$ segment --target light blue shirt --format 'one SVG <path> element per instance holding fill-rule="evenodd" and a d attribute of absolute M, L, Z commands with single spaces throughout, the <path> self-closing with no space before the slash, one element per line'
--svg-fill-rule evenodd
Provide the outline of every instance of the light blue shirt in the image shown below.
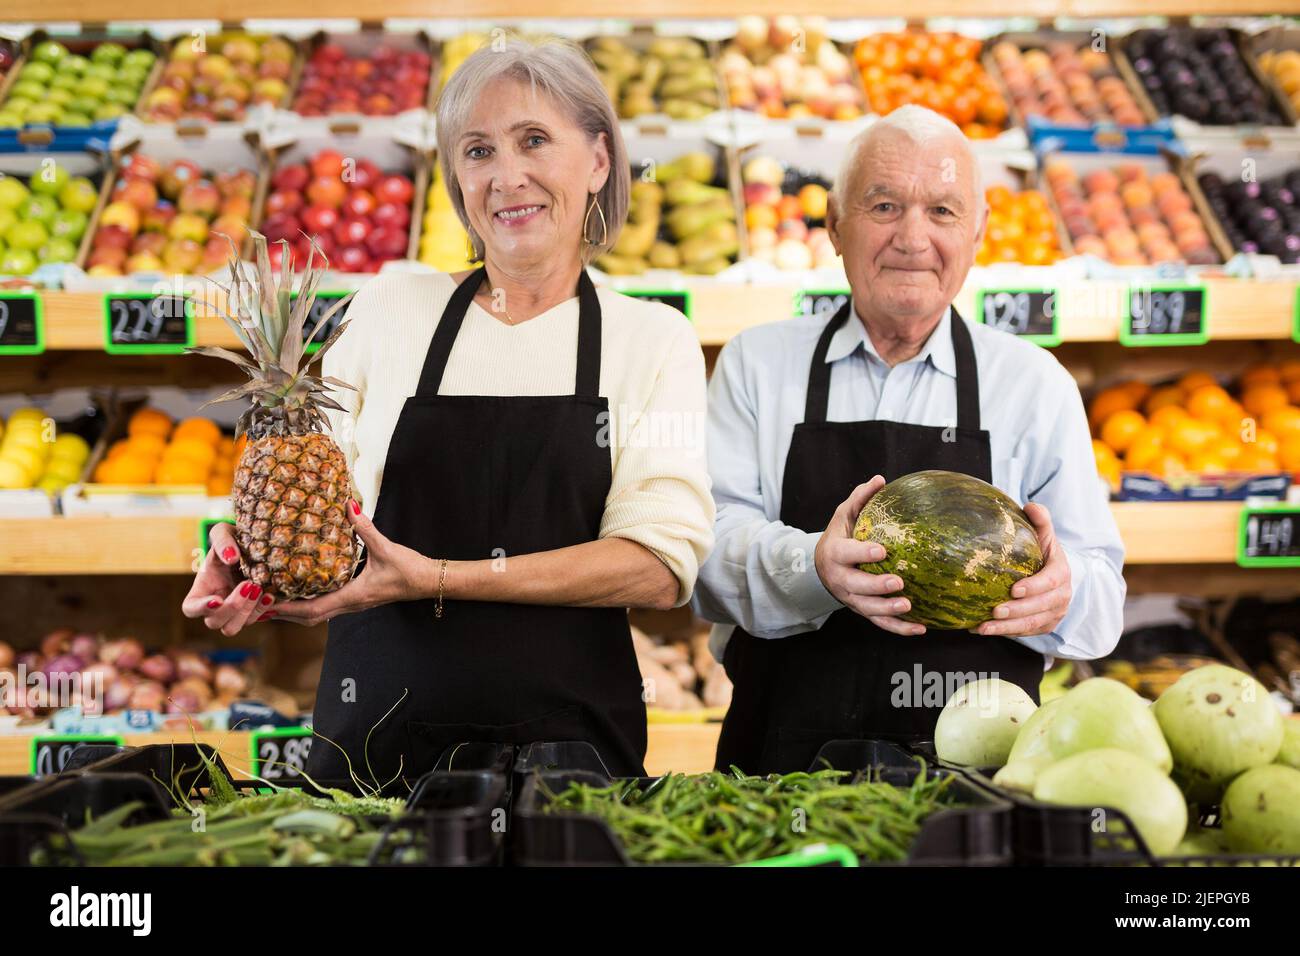
<path fill-rule="evenodd" d="M 794 426 L 803 420 L 811 357 L 827 319 L 807 317 L 753 327 L 732 338 L 721 352 L 710 383 L 707 449 L 717 514 L 715 548 L 701 570 L 692 603 L 696 613 L 715 624 L 709 646 L 719 661 L 735 625 L 761 638 L 783 638 L 815 630 L 841 605 L 824 587 L 814 567 L 814 550 L 823 529 L 796 529 L 779 521 L 784 470 Z M 1033 500 L 1048 509 L 1071 568 L 1072 599 L 1066 615 L 1055 632 L 1017 639 L 1050 658 L 1094 659 L 1110 653 L 1121 635 L 1126 587 L 1121 571 L 1125 552 L 1094 459 L 1087 419 L 1076 381 L 1049 351 L 1007 333 L 968 322 L 978 369 L 981 427 L 990 433 L 993 483 L 1022 505 Z M 880 358 L 855 311 L 833 337 L 825 360 L 833 364 L 826 420 L 848 422 L 876 419 L 943 427 L 956 425 L 956 368 L 948 310 L 917 356 L 892 368 Z"/>

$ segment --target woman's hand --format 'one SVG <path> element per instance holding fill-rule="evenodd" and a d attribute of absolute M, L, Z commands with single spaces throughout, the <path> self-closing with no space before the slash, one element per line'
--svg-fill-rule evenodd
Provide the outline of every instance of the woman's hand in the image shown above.
<path fill-rule="evenodd" d="M 259 586 L 242 579 L 238 547 L 230 523 L 222 522 L 212 526 L 209 534 L 210 548 L 182 605 L 182 610 L 186 617 L 203 620 L 208 630 L 219 630 L 224 636 L 234 636 L 247 624 L 261 619 L 273 602 L 271 596 L 263 593 Z"/>
<path fill-rule="evenodd" d="M 435 562 L 411 549 L 393 542 L 378 531 L 369 517 L 365 516 L 356 501 L 349 501 L 347 509 L 349 520 L 368 551 L 366 565 L 358 576 L 338 590 L 318 597 L 280 603 L 273 612 L 277 620 L 285 620 L 309 626 L 328 621 L 339 615 L 353 613 L 393 602 L 419 599 L 431 596 L 436 585 Z"/>

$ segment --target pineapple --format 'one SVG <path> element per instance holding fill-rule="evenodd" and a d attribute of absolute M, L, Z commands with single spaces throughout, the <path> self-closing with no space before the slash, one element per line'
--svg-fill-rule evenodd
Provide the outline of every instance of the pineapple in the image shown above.
<path fill-rule="evenodd" d="M 249 398 L 253 403 L 238 419 L 236 435 L 247 434 L 247 443 L 235 470 L 232 491 L 243 575 L 280 600 L 312 597 L 338 589 L 350 579 L 361 549 L 344 512 L 349 499 L 356 496 L 344 455 L 330 434 L 323 409 L 344 409 L 326 394 L 336 388 L 353 388 L 340 380 L 306 374 L 342 334 L 348 322 L 341 322 L 315 355 L 304 361 L 305 347 L 351 297 L 342 299 L 320 318 L 306 341 L 302 333 L 325 268 L 313 264 L 319 249 L 314 240 L 296 301 L 290 298 L 293 280 L 288 243 L 282 239 L 280 279 L 277 286 L 271 269 L 266 237 L 254 232 L 256 267 L 252 278 L 232 245 L 229 287 L 217 283 L 226 293 L 226 319 L 248 351 L 248 356 L 217 347 L 193 347 L 186 351 L 234 362 L 252 379 L 206 404 Z"/>

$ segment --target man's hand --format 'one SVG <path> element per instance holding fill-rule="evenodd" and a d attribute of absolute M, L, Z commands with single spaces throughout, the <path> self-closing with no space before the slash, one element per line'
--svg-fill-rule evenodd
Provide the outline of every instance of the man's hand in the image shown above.
<path fill-rule="evenodd" d="M 886 631 L 911 636 L 925 633 L 925 626 L 901 620 L 898 616 L 910 610 L 910 601 L 903 597 L 887 597 L 903 589 L 904 581 L 892 574 L 878 575 L 859 570 L 858 565 L 883 560 L 886 553 L 882 546 L 873 542 L 860 542 L 853 538 L 854 525 L 863 507 L 885 484 L 884 477 L 877 475 L 868 482 L 856 487 L 847 500 L 839 506 L 817 544 L 814 559 L 817 572 L 825 587 L 838 601 Z"/>
<path fill-rule="evenodd" d="M 1012 589 L 1013 599 L 994 608 L 994 620 L 980 624 L 978 634 L 1015 637 L 1049 633 L 1057 627 L 1066 615 L 1072 595 L 1070 566 L 1063 549 L 1056 539 L 1048 508 L 1031 502 L 1025 508 L 1026 515 L 1036 531 L 1045 560 L 1044 566 L 1038 573 L 1016 582 Z"/>

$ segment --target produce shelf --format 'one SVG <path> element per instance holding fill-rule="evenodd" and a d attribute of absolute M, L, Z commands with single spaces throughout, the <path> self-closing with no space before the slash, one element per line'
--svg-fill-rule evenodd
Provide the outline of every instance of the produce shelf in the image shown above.
<path fill-rule="evenodd" d="M 703 772 L 712 769 L 721 723 L 681 724 L 661 724 L 651 723 L 648 728 L 647 773 L 657 775 L 671 771 L 684 772 Z M 249 771 L 250 733 L 234 731 L 200 731 L 194 734 L 187 730 L 173 732 L 125 735 L 123 739 L 128 746 L 174 743 L 206 743 L 217 749 L 228 766 L 236 773 Z M 0 735 L 0 776 L 26 774 L 30 772 L 30 738 L 23 734 Z"/>
<path fill-rule="evenodd" d="M 1210 302 L 1210 341 L 1291 340 L 1297 283 L 1212 278 L 1205 283 Z M 791 318 L 798 287 L 793 281 L 788 285 L 726 285 L 714 282 L 685 282 L 681 287 L 690 291 L 693 321 L 703 346 L 721 346 L 747 327 Z M 1060 330 L 1063 342 L 1118 342 L 1126 285 L 1123 281 L 1081 281 L 1060 286 Z M 102 293 L 52 291 L 43 294 L 47 350 L 103 351 L 105 337 Z M 210 301 L 196 301 L 195 330 L 198 344 L 238 348 L 238 340 L 219 315 L 220 293 L 207 293 Z M 969 282 L 956 299 L 957 309 L 969 318 L 974 315 L 977 287 Z M 1033 283 L 1011 275 L 997 284 L 985 280 L 983 288 L 1016 287 Z"/>
<path fill-rule="evenodd" d="M 190 574 L 195 559 L 200 519 L 196 517 L 68 517 L 0 519 L 0 574 Z M 1242 504 L 1232 502 L 1114 502 L 1111 506 L 1127 548 L 1127 564 L 1230 564 L 1235 561 L 1238 517 Z"/>

